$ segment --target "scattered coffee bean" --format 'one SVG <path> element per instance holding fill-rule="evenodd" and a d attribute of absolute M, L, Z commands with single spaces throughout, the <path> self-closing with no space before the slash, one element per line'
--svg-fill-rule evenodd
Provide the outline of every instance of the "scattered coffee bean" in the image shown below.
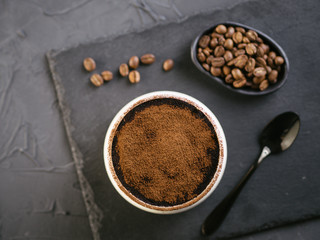
<path fill-rule="evenodd" d="M 136 56 L 132 56 L 129 60 L 128 64 L 130 68 L 134 69 L 138 68 L 139 64 L 139 58 Z"/>
<path fill-rule="evenodd" d="M 96 64 L 94 60 L 95 59 L 88 57 L 90 58 L 85 58 L 83 61 L 83 65 L 86 71 L 90 72 L 96 69 Z"/>
<path fill-rule="evenodd" d="M 104 81 L 108 81 L 112 80 L 113 76 L 113 73 L 110 71 L 103 71 L 101 74 L 102 77 Z"/>
<path fill-rule="evenodd" d="M 155 56 L 152 54 L 146 54 L 140 57 L 140 61 L 144 64 L 153 64 L 151 63 L 155 62 Z"/>
<path fill-rule="evenodd" d="M 119 70 L 120 75 L 124 77 L 127 76 L 128 76 L 129 72 L 129 68 L 127 64 L 124 63 L 120 65 Z"/>
<path fill-rule="evenodd" d="M 136 70 L 134 70 L 130 72 L 129 75 L 129 81 L 132 83 L 138 83 L 140 80 L 140 73 Z"/>
<path fill-rule="evenodd" d="M 276 52 L 272 50 L 268 44 L 264 43 L 263 39 L 259 37 L 258 33 L 252 30 L 247 30 L 241 27 L 237 27 L 222 25 L 218 25 L 213 32 L 205 35 L 200 38 L 198 43 L 197 58 L 202 65 L 203 68 L 214 76 L 222 78 L 227 84 L 231 84 L 236 88 L 242 87 L 255 89 L 263 91 L 271 84 L 275 84 L 281 71 L 281 67 L 285 61 L 282 56 L 277 56 Z"/>
<path fill-rule="evenodd" d="M 90 78 L 91 83 L 97 87 L 100 87 L 103 83 L 103 79 L 100 75 L 95 73 L 96 74 L 93 74 Z"/>
<path fill-rule="evenodd" d="M 164 61 L 163 64 L 163 70 L 165 71 L 169 71 L 173 68 L 174 64 L 174 61 L 172 59 L 168 59 Z"/>

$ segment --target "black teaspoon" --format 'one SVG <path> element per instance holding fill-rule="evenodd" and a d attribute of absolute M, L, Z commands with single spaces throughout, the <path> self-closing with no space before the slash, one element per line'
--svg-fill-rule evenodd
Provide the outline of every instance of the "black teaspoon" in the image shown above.
<path fill-rule="evenodd" d="M 260 136 L 260 144 L 262 151 L 260 157 L 252 165 L 247 172 L 233 189 L 220 203 L 210 214 L 206 219 L 202 226 L 201 230 L 203 235 L 207 235 L 211 234 L 217 230 L 220 226 L 227 215 L 232 205 L 236 199 L 241 190 L 247 181 L 260 164 L 264 158 L 266 158 L 269 154 L 282 152 L 290 147 L 296 138 L 298 134 L 300 126 L 300 118 L 296 113 L 292 112 L 286 112 L 279 115 L 275 118 L 265 127 Z"/>

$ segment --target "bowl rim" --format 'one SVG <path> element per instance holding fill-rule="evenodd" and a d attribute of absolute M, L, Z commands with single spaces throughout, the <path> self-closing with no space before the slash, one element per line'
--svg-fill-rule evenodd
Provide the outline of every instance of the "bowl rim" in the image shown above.
<path fill-rule="evenodd" d="M 197 36 L 191 45 L 191 59 L 194 64 L 200 71 L 208 76 L 227 89 L 233 92 L 246 95 L 255 96 L 259 96 L 268 94 L 274 92 L 282 87 L 286 83 L 289 70 L 289 61 L 287 56 L 285 52 L 282 48 L 276 41 L 266 34 L 252 27 L 237 22 L 227 21 L 225 22 L 220 22 L 202 31 Z M 249 89 L 235 88 L 233 86 L 226 84 L 222 78 L 216 77 L 210 74 L 208 71 L 204 70 L 197 58 L 197 48 L 198 42 L 201 36 L 210 32 L 211 33 L 215 27 L 222 24 L 227 26 L 231 25 L 237 27 L 242 27 L 248 30 L 252 30 L 258 33 L 263 40 L 267 40 L 268 44 L 280 54 L 284 59 L 284 64 L 283 75 L 282 79 L 275 84 L 270 86 L 264 91 L 258 91 L 253 89 Z"/>
<path fill-rule="evenodd" d="M 216 117 L 211 111 L 211 110 L 198 100 L 188 95 L 182 93 L 171 91 L 158 91 L 152 92 L 140 96 L 127 103 L 115 116 L 110 124 L 106 133 L 103 150 L 104 162 L 107 174 L 113 186 L 116 190 L 127 202 L 140 209 L 151 213 L 160 214 L 172 214 L 182 212 L 191 209 L 199 204 L 209 197 L 219 184 L 224 173 L 227 160 L 227 145 L 225 136 L 221 125 Z M 196 197 L 182 204 L 173 206 L 165 207 L 153 205 L 144 202 L 132 194 L 122 185 L 115 172 L 112 160 L 112 142 L 116 131 L 120 123 L 127 113 L 137 106 L 145 102 L 155 99 L 160 99 L 163 98 L 172 98 L 186 102 L 194 106 L 204 114 L 213 126 L 216 133 L 220 149 L 217 169 L 213 177 L 205 190 Z"/>

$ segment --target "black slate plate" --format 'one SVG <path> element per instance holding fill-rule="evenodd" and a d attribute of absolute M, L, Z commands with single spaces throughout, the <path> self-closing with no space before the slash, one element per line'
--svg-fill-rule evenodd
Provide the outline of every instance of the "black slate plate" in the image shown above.
<path fill-rule="evenodd" d="M 243 24 L 229 21 L 230 22 L 223 22 L 215 24 L 208 29 L 203 31 L 196 37 L 191 46 L 191 57 L 193 62 L 198 69 L 205 74 L 211 79 L 215 80 L 219 84 L 234 92 L 242 94 L 254 96 L 258 96 L 268 94 L 273 92 L 281 88 L 286 82 L 289 69 L 289 61 L 285 52 L 277 42 L 267 35 L 258 30 Z M 264 43 L 269 45 L 271 50 L 269 51 L 275 51 L 278 56 L 282 56 L 284 58 L 284 62 L 278 76 L 278 80 L 276 84 L 270 85 L 265 91 L 260 91 L 255 89 L 247 88 L 235 88 L 231 85 L 225 83 L 224 79 L 214 76 L 204 69 L 199 62 L 196 55 L 197 55 L 198 42 L 201 36 L 206 35 L 210 35 L 219 24 L 223 24 L 228 27 L 230 26 L 237 27 L 241 27 L 247 30 L 252 30 L 258 33 L 259 37 L 261 37 L 264 41 Z"/>
<path fill-rule="evenodd" d="M 200 227 L 206 216 L 230 190 L 247 169 L 259 153 L 258 136 L 265 125 L 276 115 L 285 111 L 294 111 L 300 114 L 302 123 L 300 133 L 293 147 L 284 153 L 269 157 L 257 171 L 244 188 L 217 235 L 221 237 L 236 236 L 311 218 L 320 216 L 320 184 L 319 171 L 320 167 L 319 128 L 320 111 L 319 104 L 320 100 L 317 62 L 320 62 L 318 12 L 320 2 L 310 1 L 287 0 L 282 1 L 270 0 L 266 1 L 251 1 L 237 6 L 231 9 L 218 11 L 189 18 L 182 22 L 159 26 L 150 30 L 102 40 L 69 49 L 47 53 L 69 140 L 78 171 L 94 235 L 104 239 L 201 239 Z M 102 153 L 105 134 L 109 124 L 117 112 L 128 102 L 134 98 L 145 93 L 159 90 L 171 90 L 185 93 L 198 99 L 214 112 L 223 127 L 228 143 L 228 162 L 223 179 L 213 195 L 197 207 L 184 213 L 168 216 L 156 215 L 144 212 L 128 204 L 113 188 L 105 172 Z M 236 94 L 215 83 L 211 84 L 206 78 L 193 64 L 190 57 L 190 45 L 202 29 L 207 29 L 214 23 L 227 21 L 241 22 L 260 30 L 274 39 L 283 47 L 289 58 L 291 66 L 287 84 L 272 94 L 253 98 L 249 96 Z M 153 65 L 140 67 L 141 79 L 139 84 L 133 85 L 125 78 L 120 78 L 116 72 L 120 63 L 125 62 L 133 55 L 141 55 L 150 51 L 156 55 L 157 60 Z M 97 61 L 97 73 L 107 69 L 114 71 L 115 79 L 99 88 L 93 87 L 89 80 L 90 74 L 83 70 L 82 60 L 90 55 Z M 175 61 L 175 68 L 169 72 L 162 71 L 162 61 L 172 57 Z"/>

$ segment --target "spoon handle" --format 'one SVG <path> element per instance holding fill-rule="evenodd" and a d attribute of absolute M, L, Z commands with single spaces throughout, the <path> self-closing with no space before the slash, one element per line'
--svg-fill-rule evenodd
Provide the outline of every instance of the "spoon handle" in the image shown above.
<path fill-rule="evenodd" d="M 265 146 L 262 151 L 260 156 L 257 161 L 254 162 L 251 166 L 247 172 L 241 179 L 239 182 L 233 189 L 220 203 L 210 214 L 206 219 L 202 226 L 201 230 L 203 235 L 207 235 L 211 234 L 217 230 L 220 226 L 227 215 L 232 205 L 245 184 L 259 165 L 265 157 L 266 157 L 272 152 L 269 148 Z"/>

